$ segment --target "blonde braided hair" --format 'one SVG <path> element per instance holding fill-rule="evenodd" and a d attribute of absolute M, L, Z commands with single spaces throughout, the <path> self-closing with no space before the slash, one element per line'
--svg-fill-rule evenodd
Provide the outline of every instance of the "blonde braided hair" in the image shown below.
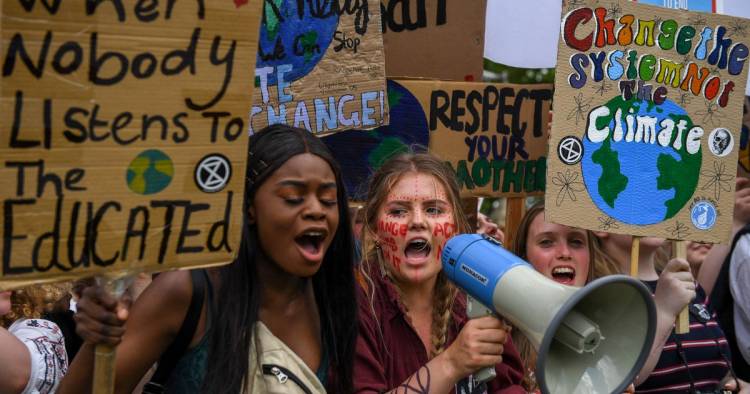
<path fill-rule="evenodd" d="M 363 261 L 360 265 L 360 284 L 365 284 L 373 315 L 377 318 L 374 308 L 374 283 L 370 275 L 375 274 L 377 268 L 383 274 L 390 277 L 389 269 L 382 259 L 377 241 L 377 217 L 380 208 L 385 201 L 389 192 L 405 173 L 412 172 L 434 176 L 444 187 L 453 210 L 457 233 L 465 233 L 471 230 L 461 206 L 458 184 L 452 171 L 444 162 L 432 155 L 405 153 L 391 158 L 385 162 L 371 178 L 364 212 L 362 237 Z M 433 308 L 430 343 L 432 348 L 430 352 L 431 358 L 442 352 L 447 341 L 447 335 L 452 319 L 453 306 L 458 292 L 456 287 L 452 285 L 441 271 L 438 275 L 433 295 Z M 397 292 L 402 293 L 398 283 L 391 280 Z"/>

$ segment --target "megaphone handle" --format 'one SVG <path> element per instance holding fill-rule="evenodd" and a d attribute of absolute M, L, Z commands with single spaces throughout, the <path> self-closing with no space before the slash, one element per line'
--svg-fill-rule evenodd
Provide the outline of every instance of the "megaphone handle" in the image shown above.
<path fill-rule="evenodd" d="M 493 314 L 492 310 L 488 309 L 481 303 L 469 295 L 467 293 L 467 316 L 471 319 L 485 316 Z M 473 374 L 474 381 L 477 386 L 495 379 L 496 373 L 494 366 L 490 366 L 481 369 Z"/>

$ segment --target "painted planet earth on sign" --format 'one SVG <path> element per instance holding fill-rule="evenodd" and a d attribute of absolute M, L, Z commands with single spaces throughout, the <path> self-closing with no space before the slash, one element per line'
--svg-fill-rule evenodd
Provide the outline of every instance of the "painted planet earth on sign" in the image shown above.
<path fill-rule="evenodd" d="M 337 12 L 330 12 L 330 5 L 319 10 L 314 2 L 307 2 L 292 0 L 266 0 L 264 3 L 256 68 L 269 67 L 282 67 L 279 72 L 284 71 L 284 81 L 289 82 L 302 78 L 314 69 L 326 52 L 332 40 L 338 24 L 339 18 Z M 268 75 L 268 84 L 277 85 L 277 72 L 273 72 Z"/>
<path fill-rule="evenodd" d="M 126 178 L 127 184 L 130 190 L 138 194 L 146 195 L 158 193 L 166 188 L 170 183 L 174 174 L 174 169 L 173 164 L 170 158 L 160 150 L 152 149 L 140 153 L 129 165 L 126 172 Z"/>
<path fill-rule="evenodd" d="M 609 115 L 597 118 L 597 130 L 609 126 L 610 133 L 602 141 L 593 142 L 588 134 L 583 140 L 584 154 L 581 163 L 585 186 L 597 207 L 616 220 L 633 225 L 648 225 L 662 222 L 675 216 L 690 200 L 697 187 L 701 164 L 701 150 L 693 145 L 688 152 L 687 135 L 694 125 L 684 109 L 668 99 L 660 105 L 636 99 L 627 100 L 618 97 L 605 104 Z M 637 117 L 656 117 L 656 134 L 646 135 L 637 133 Z M 683 132 L 679 132 L 676 126 L 668 133 L 661 125 L 682 125 Z"/>
<path fill-rule="evenodd" d="M 429 132 L 425 113 L 418 101 L 407 89 L 392 80 L 387 80 L 388 99 L 390 110 L 390 124 L 370 131 L 355 130 L 338 133 L 322 138 L 342 167 L 344 181 L 349 198 L 358 201 L 364 201 L 366 197 L 368 182 L 371 175 L 376 170 L 389 158 L 396 154 L 409 151 L 416 152 L 426 152 L 429 140 Z"/>

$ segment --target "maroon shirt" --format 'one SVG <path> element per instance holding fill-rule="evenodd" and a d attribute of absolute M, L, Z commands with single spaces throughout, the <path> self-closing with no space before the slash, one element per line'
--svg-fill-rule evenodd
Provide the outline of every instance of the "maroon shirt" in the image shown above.
<path fill-rule="evenodd" d="M 372 307 L 369 297 L 361 287 L 358 290 L 359 328 L 354 367 L 354 386 L 356 392 L 382 392 L 395 389 L 429 361 L 427 351 L 398 301 L 398 294 L 388 278 L 383 278 L 378 271 L 372 275 L 375 289 Z M 503 362 L 495 366 L 498 377 L 488 384 L 488 393 L 525 393 L 521 385 L 523 367 L 516 349 L 508 335 L 508 340 L 504 346 Z M 465 298 L 462 293 L 454 304 L 452 324 L 450 324 L 446 346 L 453 342 L 458 333 L 467 320 L 465 311 L 466 303 Z"/>

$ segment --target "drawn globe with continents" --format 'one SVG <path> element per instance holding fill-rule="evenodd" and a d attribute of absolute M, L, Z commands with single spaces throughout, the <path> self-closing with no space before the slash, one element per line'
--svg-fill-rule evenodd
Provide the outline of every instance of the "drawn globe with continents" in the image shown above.
<path fill-rule="evenodd" d="M 274 72 L 268 73 L 268 84 L 277 85 L 277 67 L 282 66 L 286 67 L 283 79 L 287 82 L 294 81 L 305 76 L 314 68 L 324 55 L 333 38 L 338 25 L 339 17 L 337 13 L 332 10 L 332 2 L 328 1 L 266 0 L 264 3 L 259 41 L 259 50 L 256 62 L 256 67 L 274 67 Z"/>
<path fill-rule="evenodd" d="M 694 126 L 686 111 L 670 100 L 666 100 L 658 106 L 651 101 L 633 99 L 625 100 L 620 96 L 605 104 L 609 109 L 609 115 L 596 118 L 596 127 L 601 130 L 609 125 L 609 135 L 600 142 L 592 142 L 587 135 L 583 139 L 584 150 L 582 169 L 585 186 L 595 205 L 608 216 L 630 225 L 649 225 L 662 222 L 675 216 L 692 197 L 697 185 L 701 166 L 701 149 L 691 155 L 686 148 L 687 133 Z M 637 140 L 637 117 L 656 117 L 656 139 Z M 670 118 L 677 126 L 681 120 L 685 122 L 683 133 L 678 133 L 678 127 L 673 128 L 668 144 L 659 143 L 659 136 L 666 143 L 669 129 L 663 129 L 661 122 Z M 615 135 L 615 114 L 621 109 L 621 122 L 623 134 Z M 632 141 L 627 142 L 628 116 L 632 121 L 634 137 Z M 681 144 L 674 144 L 678 135 L 681 139 Z"/>
<path fill-rule="evenodd" d="M 405 87 L 391 80 L 387 80 L 387 86 L 390 122 L 388 126 L 383 126 L 371 131 L 354 130 L 342 132 L 323 137 L 324 142 L 332 152 L 337 161 L 341 163 L 345 186 L 349 197 L 357 201 L 365 201 L 369 177 L 376 170 L 389 158 L 396 154 L 409 151 L 414 152 L 425 152 L 429 141 L 429 132 L 425 113 L 417 99 Z"/>
<path fill-rule="evenodd" d="M 126 171 L 126 178 L 127 184 L 130 190 L 138 194 L 146 195 L 158 193 L 166 188 L 170 183 L 174 174 L 174 167 L 170 158 L 160 150 L 151 149 L 143 152 L 133 159 Z"/>

